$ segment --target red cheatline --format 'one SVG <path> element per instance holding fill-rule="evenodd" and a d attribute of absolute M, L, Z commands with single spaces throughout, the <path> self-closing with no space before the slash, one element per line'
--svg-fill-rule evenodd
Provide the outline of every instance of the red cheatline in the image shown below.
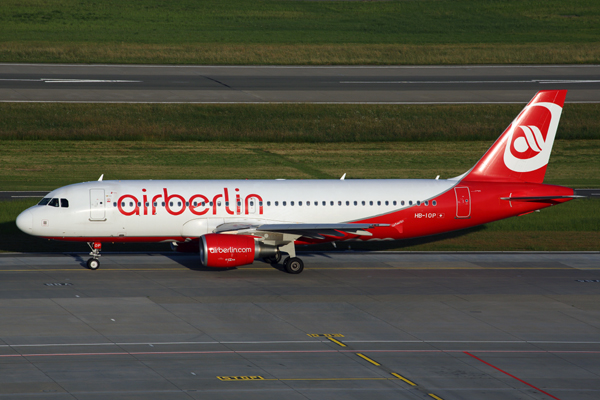
<path fill-rule="evenodd" d="M 473 355 L 468 352 L 463 352 L 466 354 L 491 367 L 523 383 L 540 392 L 545 394 L 550 397 L 556 400 L 561 400 L 556 397 L 534 386 L 515 376 L 489 363 L 485 361 L 480 358 Z"/>

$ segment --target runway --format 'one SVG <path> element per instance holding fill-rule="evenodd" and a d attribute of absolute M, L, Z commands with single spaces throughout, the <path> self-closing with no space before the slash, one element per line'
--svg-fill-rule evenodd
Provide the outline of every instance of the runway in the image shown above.
<path fill-rule="evenodd" d="M 600 392 L 600 253 L 338 253 L 301 253 L 307 267 L 301 275 L 290 275 L 262 262 L 232 270 L 213 270 L 199 267 L 197 255 L 165 254 L 103 254 L 100 271 L 83 269 L 87 254 L 0 254 L 0 398 L 81 399 L 343 399 L 598 399 Z"/>
<path fill-rule="evenodd" d="M 568 102 L 600 102 L 600 65 L 488 66 L 180 66 L 122 65 L 0 64 L 0 102 L 94 102 L 137 103 L 276 103 L 299 102 L 322 103 L 379 103 L 402 104 L 525 103 L 540 89 L 569 89 Z"/>

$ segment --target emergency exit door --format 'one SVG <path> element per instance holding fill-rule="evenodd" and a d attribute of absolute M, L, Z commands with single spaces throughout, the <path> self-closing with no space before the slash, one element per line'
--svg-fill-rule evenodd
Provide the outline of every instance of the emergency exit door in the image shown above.
<path fill-rule="evenodd" d="M 105 212 L 105 196 L 104 189 L 90 189 L 90 220 L 98 220 L 98 221 L 106 219 Z"/>
<path fill-rule="evenodd" d="M 471 208 L 471 204 L 470 191 L 468 187 L 455 187 L 454 189 L 456 197 L 456 218 L 470 218 Z"/>

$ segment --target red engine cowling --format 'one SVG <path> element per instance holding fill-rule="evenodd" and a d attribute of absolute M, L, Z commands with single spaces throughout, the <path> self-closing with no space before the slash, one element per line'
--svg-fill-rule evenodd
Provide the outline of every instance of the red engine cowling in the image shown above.
<path fill-rule="evenodd" d="M 254 260 L 259 258 L 273 256 L 278 253 L 278 249 L 271 246 L 266 246 L 254 240 L 252 236 L 221 234 L 209 234 L 201 236 L 200 249 L 200 256 L 202 264 L 209 267 L 234 267 L 248 264 L 252 264 Z"/>

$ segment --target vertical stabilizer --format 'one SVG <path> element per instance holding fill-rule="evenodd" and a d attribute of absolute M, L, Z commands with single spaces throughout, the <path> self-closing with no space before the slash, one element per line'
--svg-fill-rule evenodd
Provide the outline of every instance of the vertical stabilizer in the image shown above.
<path fill-rule="evenodd" d="M 567 91 L 563 90 L 539 91 L 486 153 L 466 176 L 463 180 L 484 181 L 518 181 L 536 183 L 542 183 L 545 175 Z"/>

